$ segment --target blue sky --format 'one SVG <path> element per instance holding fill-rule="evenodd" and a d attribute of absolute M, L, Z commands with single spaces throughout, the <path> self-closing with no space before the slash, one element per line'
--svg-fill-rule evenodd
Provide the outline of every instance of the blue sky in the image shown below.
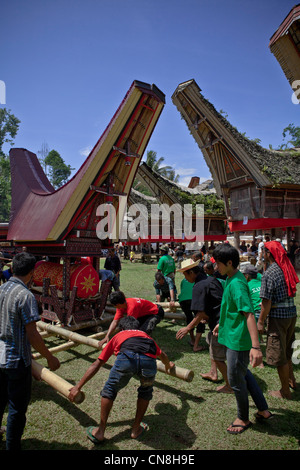
<path fill-rule="evenodd" d="M 219 110 L 225 110 L 230 122 L 249 137 L 261 139 L 261 145 L 268 148 L 270 143 L 276 149 L 282 142 L 282 131 L 290 122 L 299 125 L 299 106 L 292 103 L 292 90 L 279 65 L 268 46 L 270 38 L 297 1 L 291 0 L 107 0 L 2 0 L 0 7 L 0 42 L 1 46 L 0 75 L 6 86 L 6 106 L 22 121 L 14 145 L 37 153 L 45 141 L 49 148 L 57 150 L 68 164 L 77 170 L 106 127 L 134 79 L 154 84 L 166 94 L 166 105 L 146 150 L 153 150 L 180 174 L 182 183 L 186 183 L 193 174 L 205 179 L 211 177 L 203 157 L 171 99 L 178 83 L 194 78 L 205 96 Z"/>

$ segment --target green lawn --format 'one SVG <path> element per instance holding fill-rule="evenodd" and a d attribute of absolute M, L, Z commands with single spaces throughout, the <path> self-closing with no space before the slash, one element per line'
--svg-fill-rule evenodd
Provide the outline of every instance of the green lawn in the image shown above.
<path fill-rule="evenodd" d="M 262 424 L 256 423 L 253 416 L 256 410 L 250 398 L 250 417 L 255 425 L 241 435 L 235 436 L 227 434 L 226 427 L 236 418 L 236 405 L 234 396 L 216 393 L 216 385 L 202 379 L 199 373 L 208 372 L 210 365 L 208 351 L 193 353 L 187 336 L 180 342 L 175 339 L 176 332 L 185 322 L 174 323 L 170 320 L 165 320 L 156 327 L 153 337 L 177 365 L 193 370 L 195 374 L 193 381 L 188 383 L 161 373 L 157 373 L 153 399 L 150 403 L 145 420 L 151 428 L 140 441 L 130 439 L 130 430 L 135 411 L 138 381 L 133 378 L 128 387 L 119 393 L 110 416 L 106 434 L 107 440 L 99 447 L 94 446 L 86 437 L 85 428 L 99 422 L 100 406 L 99 393 L 108 376 L 113 359 L 84 387 L 85 401 L 79 405 L 72 404 L 43 382 L 33 382 L 32 400 L 27 415 L 27 422 L 23 440 L 23 450 L 85 450 L 94 449 L 114 451 L 121 450 L 143 450 L 154 451 L 163 450 L 184 451 L 207 450 L 298 450 L 300 435 L 300 366 L 295 366 L 295 373 L 299 389 L 293 392 L 293 399 L 289 401 L 272 398 L 268 394 L 268 390 L 280 388 L 276 370 L 265 365 L 264 369 L 254 369 L 254 373 L 267 399 L 270 409 L 276 416 L 270 422 Z M 151 300 L 155 299 L 153 283 L 156 264 L 148 265 L 123 261 L 123 268 L 121 274 L 121 287 L 127 296 L 141 297 Z M 74 385 L 79 380 L 91 362 L 97 358 L 98 352 L 88 347 L 82 346 L 58 354 L 62 365 L 56 373 Z M 56 338 L 47 338 L 49 347 L 62 341 Z M 176 276 L 178 289 L 182 276 L 179 272 Z M 297 326 L 296 337 L 300 340 L 299 320 Z M 3 440 L 0 449 L 5 449 Z M 299 296 L 297 300 L 298 308 L 300 303 Z"/>

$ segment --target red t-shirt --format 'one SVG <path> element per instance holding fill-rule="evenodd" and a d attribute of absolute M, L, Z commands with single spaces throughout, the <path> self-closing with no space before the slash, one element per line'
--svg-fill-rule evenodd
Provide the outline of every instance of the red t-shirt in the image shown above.
<path fill-rule="evenodd" d="M 144 332 L 140 330 L 125 330 L 116 334 L 107 344 L 97 359 L 103 360 L 105 363 L 110 357 L 113 354 L 117 355 L 119 353 L 123 343 L 127 340 L 131 338 L 142 338 L 151 341 L 154 345 L 155 350 L 153 355 L 149 352 L 142 352 L 147 356 L 155 358 L 160 355 L 162 351 L 152 338 Z"/>
<path fill-rule="evenodd" d="M 127 316 L 131 316 L 137 319 L 143 316 L 150 315 L 156 315 L 158 312 L 158 306 L 152 302 L 144 299 L 138 298 L 126 298 L 127 308 L 121 309 L 116 308 L 116 312 L 114 320 L 118 321 L 127 314 Z"/>

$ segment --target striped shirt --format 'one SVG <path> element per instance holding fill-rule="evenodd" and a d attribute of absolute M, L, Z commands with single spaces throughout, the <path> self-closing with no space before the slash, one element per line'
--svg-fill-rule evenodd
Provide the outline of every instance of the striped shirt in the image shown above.
<path fill-rule="evenodd" d="M 278 264 L 274 261 L 267 269 L 262 277 L 260 294 L 260 298 L 264 299 L 271 300 L 272 304 L 269 316 L 275 318 L 289 318 L 297 316 L 296 307 L 294 303 L 294 298 L 288 296 L 288 289 L 285 280 L 283 272 Z"/>
<path fill-rule="evenodd" d="M 22 358 L 26 367 L 31 364 L 31 347 L 26 334 L 25 325 L 40 320 L 37 301 L 26 285 L 19 278 L 11 277 L 8 282 L 0 286 L 0 368 L 17 368 L 20 359 Z"/>

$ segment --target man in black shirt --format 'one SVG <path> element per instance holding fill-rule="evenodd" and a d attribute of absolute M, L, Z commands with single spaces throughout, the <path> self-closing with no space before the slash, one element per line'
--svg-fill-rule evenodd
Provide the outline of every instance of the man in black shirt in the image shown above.
<path fill-rule="evenodd" d="M 189 282 L 196 282 L 193 288 L 192 297 L 191 309 L 195 314 L 195 318 L 185 327 L 179 330 L 176 335 L 176 339 L 181 339 L 193 329 L 202 321 L 208 322 L 209 332 L 207 337 L 207 341 L 209 345 L 210 355 L 212 363 L 214 362 L 217 368 L 221 373 L 226 383 L 225 386 L 218 387 L 217 391 L 225 393 L 231 393 L 231 388 L 228 382 L 227 376 L 226 355 L 226 347 L 218 343 L 218 338 L 212 334 L 215 327 L 219 322 L 223 290 L 221 283 L 213 276 L 206 276 L 202 268 L 198 267 L 197 273 L 194 272 L 195 268 L 189 270 L 183 271 L 186 278 Z M 206 373 L 201 377 L 214 381 Z"/>
<path fill-rule="evenodd" d="M 195 259 L 193 255 L 191 258 L 186 260 L 182 262 L 181 267 L 177 272 L 182 272 L 188 282 L 194 284 L 194 288 L 196 284 L 205 280 L 207 276 L 204 272 L 202 265 L 201 258 Z M 189 332 L 196 327 L 196 333 L 195 340 L 193 346 L 193 351 L 196 352 L 206 349 L 205 347 L 199 345 L 200 340 L 205 330 L 205 323 L 199 320 L 192 328 L 187 331 Z M 193 309 L 191 306 L 191 310 L 193 313 Z M 187 327 L 192 324 L 190 323 Z"/>
<path fill-rule="evenodd" d="M 120 289 L 120 278 L 121 264 L 120 260 L 118 256 L 115 252 L 114 248 L 110 249 L 109 250 L 109 254 L 105 261 L 104 268 L 104 269 L 112 271 L 115 275 L 115 276 L 112 282 L 115 291 L 119 291 Z"/>

